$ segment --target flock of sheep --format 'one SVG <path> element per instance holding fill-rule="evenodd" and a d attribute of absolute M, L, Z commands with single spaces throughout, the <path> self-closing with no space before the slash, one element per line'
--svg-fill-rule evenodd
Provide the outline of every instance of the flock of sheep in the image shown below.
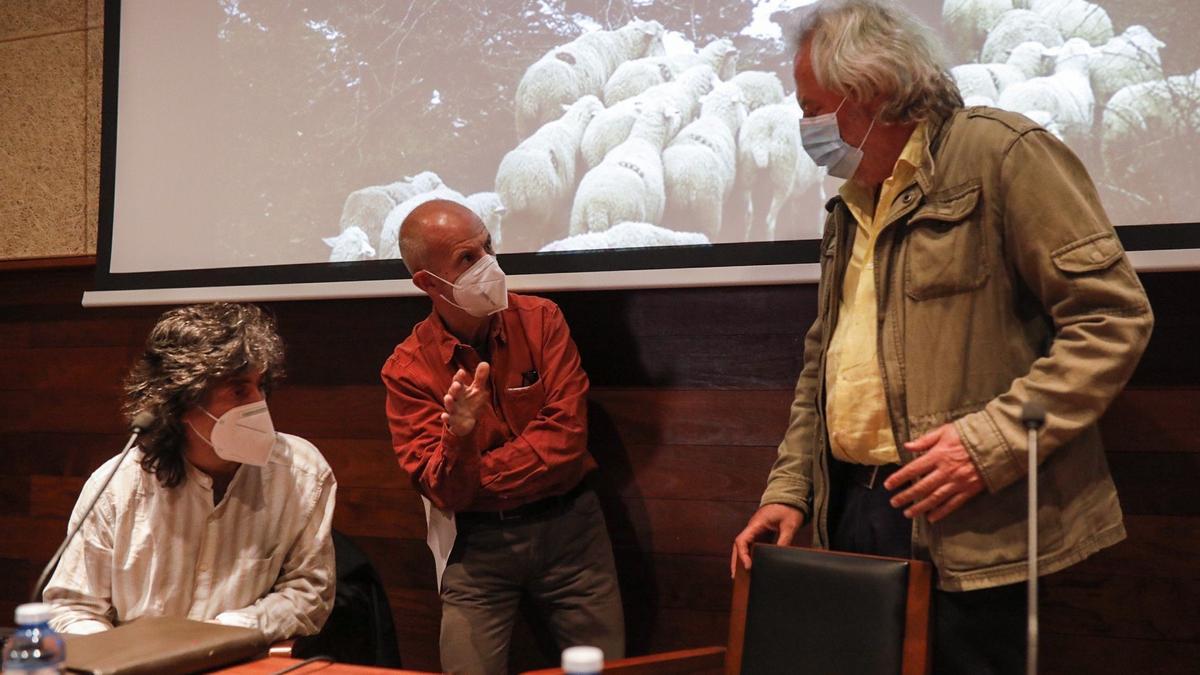
<path fill-rule="evenodd" d="M 339 236 L 327 238 L 331 261 L 398 258 L 398 225 L 418 204 L 433 198 L 453 199 L 473 209 L 489 227 L 497 250 L 517 252 L 599 249 L 791 238 L 797 233 L 780 231 L 797 220 L 819 222 L 824 174 L 801 148 L 798 125 L 801 110 L 773 72 L 737 69 L 737 50 L 729 39 L 717 39 L 699 49 L 665 45 L 663 27 L 656 21 L 634 20 L 619 29 L 592 31 L 553 49 L 527 68 L 516 90 L 514 105 L 519 144 L 500 160 L 492 191 L 462 196 L 430 171 L 390 185 L 367 187 L 351 194 L 344 204 Z M 951 70 L 967 105 L 993 105 L 1027 115 L 1086 155 L 1090 147 L 1100 152 L 1109 181 L 1120 182 L 1128 162 L 1152 135 L 1200 131 L 1200 73 L 1166 77 L 1158 51 L 1165 46 L 1143 26 L 1131 25 L 1118 34 L 1103 7 L 1085 0 L 944 0 L 942 21 L 956 59 L 967 62 Z"/>
<path fill-rule="evenodd" d="M 515 93 L 515 124 L 521 141 L 499 161 L 493 191 L 462 196 L 430 171 L 391 185 L 367 187 L 350 194 L 343 209 L 340 235 L 325 240 L 332 250 L 330 261 L 396 258 L 399 225 L 418 203 L 435 198 L 456 200 L 475 210 L 490 228 L 497 250 L 516 251 L 601 249 L 785 238 L 776 228 L 797 219 L 780 215 L 811 203 L 810 220 L 818 217 L 823 174 L 802 149 L 798 130 L 799 107 L 774 73 L 755 70 L 737 71 L 737 50 L 729 39 L 716 39 L 699 49 L 664 45 L 665 30 L 657 21 L 634 20 L 619 29 L 592 31 L 550 51 L 526 69 Z"/>

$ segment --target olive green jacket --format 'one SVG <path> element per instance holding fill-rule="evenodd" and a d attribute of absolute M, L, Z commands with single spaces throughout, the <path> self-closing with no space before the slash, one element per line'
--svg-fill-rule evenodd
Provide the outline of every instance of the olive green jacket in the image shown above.
<path fill-rule="evenodd" d="M 1039 447 L 1039 561 L 1041 573 L 1054 573 L 1125 537 L 1122 514 L 1104 455 L 1096 422 L 1130 377 L 1150 336 L 1153 318 L 1145 293 L 1105 213 L 1085 168 L 1066 146 L 1024 116 L 988 108 L 967 108 L 929 124 L 931 159 L 918 172 L 915 185 L 897 197 L 876 244 L 874 273 L 878 299 L 878 355 L 893 433 L 899 444 L 953 421 L 987 488 L 936 525 L 920 517 L 914 523 L 914 555 L 933 561 L 943 590 L 971 590 L 1022 581 L 1026 576 L 1027 433 L 1020 420 L 1022 403 L 1033 398 L 1048 412 Z M 856 227 L 846 205 L 837 197 L 830 204 L 822 242 L 818 316 L 805 339 L 804 365 L 797 383 L 788 426 L 761 502 L 798 506 L 813 523 L 814 545 L 828 547 L 829 452 L 824 421 L 825 353 L 838 318 L 838 301 Z M 914 455 L 900 447 L 902 463 Z"/>

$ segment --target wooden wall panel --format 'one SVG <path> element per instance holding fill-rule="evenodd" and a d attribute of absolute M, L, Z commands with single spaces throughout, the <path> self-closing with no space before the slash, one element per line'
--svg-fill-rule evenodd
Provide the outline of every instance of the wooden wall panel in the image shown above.
<path fill-rule="evenodd" d="M 593 383 L 589 406 L 592 450 L 602 468 L 595 480 L 613 539 L 626 609 L 631 654 L 723 643 L 727 634 L 729 542 L 753 513 L 786 423 L 804 334 L 816 308 L 812 286 L 593 292 L 552 294 L 566 315 Z M 1128 540 L 1046 580 L 1043 617 L 1045 673 L 1121 670 L 1185 672 L 1200 659 L 1200 572 L 1200 519 L 1194 491 L 1200 479 L 1200 442 L 1193 420 L 1200 405 L 1199 316 L 1192 307 L 1200 289 L 1200 273 L 1146 276 L 1158 319 L 1157 331 L 1130 387 L 1101 420 L 1110 462 L 1127 515 Z M 0 271 L 0 516 L 0 611 L 3 624 L 59 541 L 81 484 L 99 464 L 119 450 L 126 438 L 119 412 L 119 383 L 162 307 L 82 309 L 78 298 L 89 283 L 87 270 Z M 393 347 L 428 310 L 424 300 L 410 298 L 271 304 L 289 349 L 288 376 L 271 401 L 278 428 L 305 436 L 323 450 L 340 481 L 335 523 L 372 558 L 388 590 L 403 655 L 411 667 L 436 669 L 439 607 L 419 499 L 391 454 L 378 371 Z M 514 633 L 514 666 L 537 667 L 553 656 L 536 627 L 523 620 Z"/>

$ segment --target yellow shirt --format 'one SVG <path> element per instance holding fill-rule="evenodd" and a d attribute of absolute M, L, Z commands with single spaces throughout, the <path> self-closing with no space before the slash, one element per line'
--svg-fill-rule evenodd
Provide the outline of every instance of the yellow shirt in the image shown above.
<path fill-rule="evenodd" d="M 915 182 L 916 173 L 928 155 L 926 125 L 922 121 L 914 130 L 895 165 L 892 174 L 881 186 L 876 204 L 869 189 L 848 180 L 839 190 L 857 224 L 856 235 L 839 302 L 839 318 L 826 355 L 826 419 L 833 456 L 841 461 L 871 465 L 898 463 L 899 457 L 890 421 L 877 354 L 877 298 L 874 270 L 874 248 L 895 199 Z"/>

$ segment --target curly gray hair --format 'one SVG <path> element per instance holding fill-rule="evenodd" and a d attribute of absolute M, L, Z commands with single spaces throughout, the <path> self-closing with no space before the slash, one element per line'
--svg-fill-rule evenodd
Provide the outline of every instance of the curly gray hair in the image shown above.
<path fill-rule="evenodd" d="M 262 373 L 262 386 L 267 392 L 283 375 L 284 348 L 272 318 L 257 306 L 231 303 L 211 303 L 173 309 L 163 313 L 147 338 L 144 352 L 133 366 L 124 383 L 124 412 L 130 419 L 142 412 L 150 412 L 155 420 L 142 434 L 139 442 L 144 452 L 141 468 L 155 475 L 163 486 L 173 487 L 182 483 L 186 476 L 183 453 L 186 437 L 182 416 L 200 404 L 211 387 L 220 381 L 253 368 Z"/>
<path fill-rule="evenodd" d="M 885 100 L 879 116 L 881 122 L 914 122 L 947 115 L 964 104 L 958 88 L 947 68 L 941 46 L 929 28 L 895 3 L 884 0 L 829 0 L 821 3 L 804 16 L 795 32 L 794 45 L 797 49 L 810 44 L 813 75 L 822 87 L 860 102 L 871 101 L 881 96 Z"/>

